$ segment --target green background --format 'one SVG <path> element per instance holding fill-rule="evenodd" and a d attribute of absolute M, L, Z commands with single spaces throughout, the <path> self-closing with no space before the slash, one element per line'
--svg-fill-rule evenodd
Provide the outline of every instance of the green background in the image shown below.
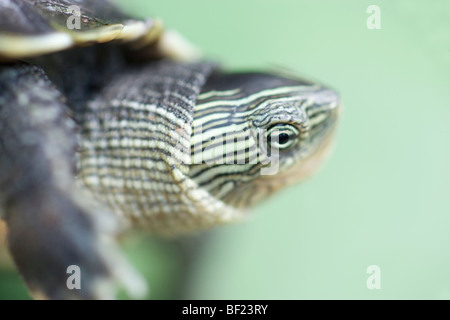
<path fill-rule="evenodd" d="M 127 0 L 121 5 L 130 12 L 142 16 L 160 16 L 167 26 L 177 30 L 203 50 L 207 57 L 218 60 L 228 69 L 265 69 L 282 66 L 308 78 L 319 80 L 337 89 L 341 94 L 344 108 L 333 154 L 318 173 L 303 183 L 285 190 L 255 209 L 246 223 L 218 228 L 209 233 L 194 264 L 185 294 L 189 298 L 216 299 L 450 299 L 450 1 L 387 1 L 213 0 Z M 179 253 L 169 244 L 137 237 L 127 241 L 126 247 L 132 260 L 149 279 L 153 298 L 173 298 L 171 286 L 178 281 L 177 274 L 184 266 Z M 5 271 L 0 279 L 0 298 L 14 298 L 27 296 L 16 277 Z M 368 30 L 366 9 L 373 3 L 381 8 L 381 30 Z M 378 265 L 381 269 L 381 289 L 369 290 L 366 285 L 368 265 Z"/>

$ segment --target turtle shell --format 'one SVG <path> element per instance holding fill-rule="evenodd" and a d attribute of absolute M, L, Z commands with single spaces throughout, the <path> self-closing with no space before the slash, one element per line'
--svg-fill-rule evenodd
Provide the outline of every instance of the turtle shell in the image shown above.
<path fill-rule="evenodd" d="M 170 57 L 181 60 L 195 60 L 199 55 L 196 49 L 175 32 L 171 31 L 165 31 L 161 20 L 156 18 L 144 19 L 136 19 L 122 12 L 108 0 L 81 0 L 76 2 L 64 0 L 0 0 L 0 61 L 8 61 L 33 57 L 56 52 L 79 46 L 84 46 L 115 41 L 120 41 L 124 43 L 135 52 L 137 57 L 152 58 L 156 56 Z"/>

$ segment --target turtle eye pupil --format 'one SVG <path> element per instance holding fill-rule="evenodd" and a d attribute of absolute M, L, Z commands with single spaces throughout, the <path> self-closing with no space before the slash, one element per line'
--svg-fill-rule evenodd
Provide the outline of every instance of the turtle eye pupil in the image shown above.
<path fill-rule="evenodd" d="M 278 137 L 278 143 L 281 145 L 283 145 L 289 142 L 290 137 L 289 134 L 282 132 L 284 133 L 280 133 Z"/>
<path fill-rule="evenodd" d="M 300 132 L 295 126 L 288 124 L 276 124 L 270 128 L 269 128 L 267 136 L 268 140 L 268 146 L 272 148 L 277 148 L 282 151 L 288 150 L 293 146 L 297 145 L 300 137 Z"/>

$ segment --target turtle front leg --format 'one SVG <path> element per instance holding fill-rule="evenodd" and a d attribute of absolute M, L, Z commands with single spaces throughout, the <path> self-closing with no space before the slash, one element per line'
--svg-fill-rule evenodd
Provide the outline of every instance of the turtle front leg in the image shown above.
<path fill-rule="evenodd" d="M 76 140 L 74 124 L 66 115 L 68 110 L 59 92 L 54 88 L 40 68 L 25 64 L 14 64 L 0 67 L 0 217 L 7 222 L 9 248 L 18 268 L 34 297 L 56 299 L 101 299 L 114 297 L 113 284 L 120 282 L 130 294 L 139 295 L 145 293 L 145 283 L 120 255 L 113 237 L 118 233 L 117 222 L 112 214 L 101 206 L 84 190 L 77 188 L 74 181 Z"/>

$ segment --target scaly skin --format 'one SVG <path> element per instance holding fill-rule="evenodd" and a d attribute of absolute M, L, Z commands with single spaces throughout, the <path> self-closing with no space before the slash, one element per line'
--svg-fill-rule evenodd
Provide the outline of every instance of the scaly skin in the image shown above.
<path fill-rule="evenodd" d="M 68 299 L 94 299 L 114 297 L 113 285 L 120 282 L 131 295 L 139 296 L 145 292 L 145 281 L 129 266 L 117 248 L 115 238 L 130 227 L 139 226 L 158 234 L 178 235 L 234 221 L 245 215 L 240 209 L 311 173 L 323 159 L 329 147 L 339 105 L 337 93 L 321 86 L 283 77 L 277 80 L 270 74 L 256 76 L 232 75 L 236 81 L 231 81 L 213 64 L 206 62 L 183 64 L 173 61 L 199 57 L 177 39 L 162 31 L 153 20 L 129 20 L 105 0 L 77 0 L 89 23 L 79 32 L 70 32 L 61 26 L 67 16 L 66 8 L 71 2 L 64 0 L 0 0 L 0 70 L 0 219 L 6 222 L 8 230 L 8 246 L 17 267 L 35 298 Z M 295 138 L 294 147 L 281 154 L 280 174 L 267 177 L 232 166 L 228 168 L 190 164 L 192 142 L 198 138 L 193 132 L 195 117 L 205 111 L 208 101 L 197 104 L 198 94 L 225 90 L 224 83 L 240 90 L 240 98 L 245 100 L 267 89 L 271 92 L 264 98 L 252 98 L 249 105 L 234 101 L 232 97 L 219 97 L 214 103 L 228 102 L 229 123 L 214 114 L 202 119 L 216 118 L 224 131 L 240 124 L 245 130 L 282 128 L 300 132 Z M 75 265 L 81 269 L 83 277 L 81 290 L 70 290 L 66 285 L 67 267 Z M 73 49 L 75 45 L 107 42 L 116 39 L 131 41 L 127 46 L 117 45 Z M 302 87 L 290 90 L 289 103 L 283 104 L 283 99 L 258 109 L 267 100 L 287 97 L 273 92 L 288 86 Z M 32 64 L 19 63 L 14 60 L 37 55 Z M 223 185 L 212 185 L 208 178 L 217 174 Z M 39 57 L 65 48 L 73 48 L 67 52 Z M 161 56 L 172 59 L 165 61 L 152 61 Z M 57 17 L 52 14 L 54 8 L 59 8 Z M 0 235 L 6 226 L 0 223 Z M 210 144 L 200 138 L 200 144 Z"/>

